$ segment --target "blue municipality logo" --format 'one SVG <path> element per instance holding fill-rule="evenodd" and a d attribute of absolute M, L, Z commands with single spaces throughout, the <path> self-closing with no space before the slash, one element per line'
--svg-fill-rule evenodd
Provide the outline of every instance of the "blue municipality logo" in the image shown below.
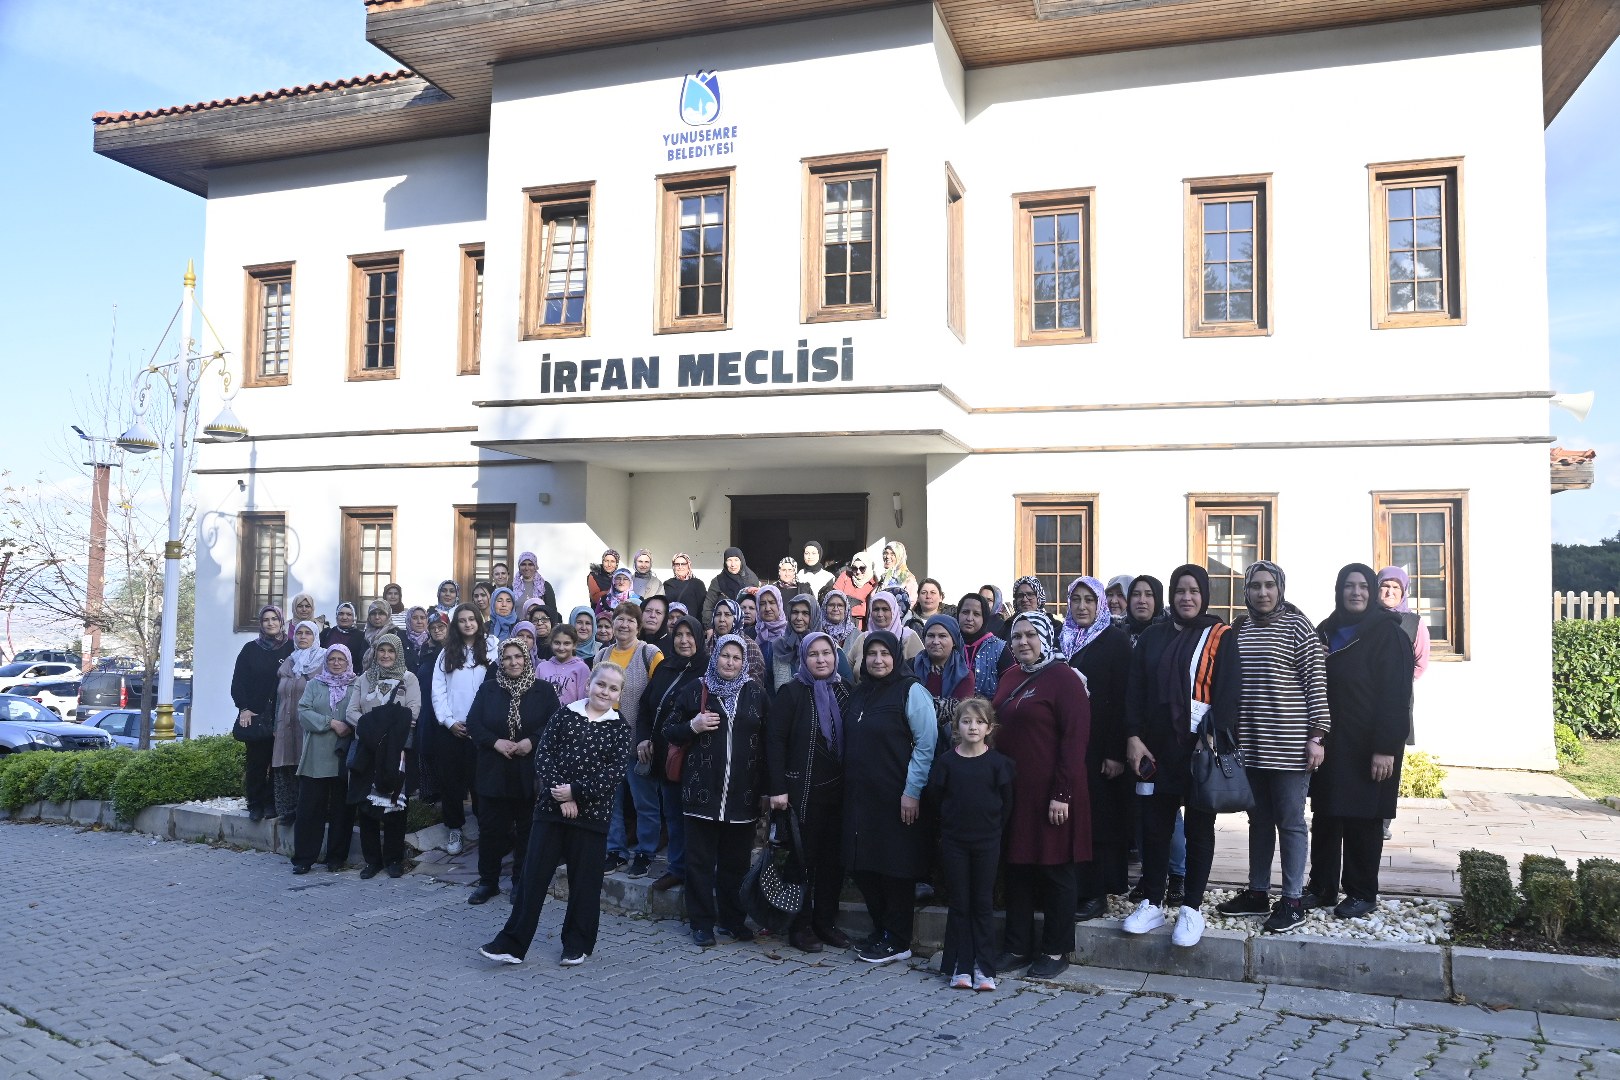
<path fill-rule="evenodd" d="M 716 71 L 700 71 L 694 75 L 685 76 L 681 90 L 680 113 L 683 122 L 690 126 L 704 126 L 714 121 L 720 113 L 720 88 Z"/>

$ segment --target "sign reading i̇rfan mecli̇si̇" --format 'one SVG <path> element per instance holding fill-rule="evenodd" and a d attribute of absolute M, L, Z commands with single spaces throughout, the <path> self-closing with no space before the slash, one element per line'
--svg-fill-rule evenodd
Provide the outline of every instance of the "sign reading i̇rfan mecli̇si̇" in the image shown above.
<path fill-rule="evenodd" d="M 840 345 L 810 349 L 807 340 L 800 340 L 796 351 L 764 350 L 688 353 L 679 355 L 669 366 L 658 355 L 553 361 L 547 352 L 539 363 L 542 394 L 584 393 L 619 390 L 657 390 L 665 385 L 666 367 L 673 367 L 676 388 L 850 382 L 854 380 L 854 347 L 851 338 L 843 338 Z"/>
<path fill-rule="evenodd" d="M 682 130 L 663 134 L 662 138 L 667 161 L 684 161 L 731 155 L 735 151 L 738 129 L 735 124 L 718 126 L 714 124 L 720 114 L 720 80 L 716 71 L 700 71 L 693 75 L 686 75 L 682 82 L 677 114 L 690 130 Z"/>

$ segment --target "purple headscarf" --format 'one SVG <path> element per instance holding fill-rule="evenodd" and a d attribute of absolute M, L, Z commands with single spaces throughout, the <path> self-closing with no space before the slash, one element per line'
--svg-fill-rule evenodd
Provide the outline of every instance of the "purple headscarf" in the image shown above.
<path fill-rule="evenodd" d="M 539 637 L 536 629 L 532 622 L 526 621 L 520 621 L 514 625 L 507 641 L 517 641 L 519 631 L 527 629 L 536 643 Z M 538 663 L 537 644 L 530 643 L 528 649 L 530 656 L 530 663 L 531 669 Z"/>
<path fill-rule="evenodd" d="M 325 667 L 311 680 L 327 684 L 329 693 L 329 707 L 335 709 L 341 704 L 358 673 L 354 669 L 351 651 L 346 645 L 340 643 L 327 647 L 328 660 L 333 652 L 341 653 L 349 662 L 349 667 L 340 675 L 334 674 Z"/>
<path fill-rule="evenodd" d="M 768 622 L 756 614 L 756 642 L 762 648 L 784 637 L 788 630 L 786 615 L 786 607 L 779 588 L 774 585 L 768 585 L 759 589 L 755 596 L 756 610 L 760 599 L 766 592 L 771 594 L 776 598 L 778 618 Z"/>
<path fill-rule="evenodd" d="M 1090 626 L 1081 628 L 1074 620 L 1066 604 L 1064 624 L 1058 639 L 1058 652 L 1066 660 L 1088 645 L 1113 624 L 1107 609 L 1106 590 L 1102 583 L 1094 577 L 1080 576 L 1071 581 L 1066 590 L 1066 599 L 1072 601 L 1075 590 L 1083 585 L 1095 594 L 1099 611 Z"/>
<path fill-rule="evenodd" d="M 512 587 L 518 603 L 517 610 L 521 612 L 528 601 L 536 599 L 544 601 L 545 580 L 538 568 L 538 559 L 532 551 L 523 551 L 519 556 L 517 563 L 518 573 Z M 535 576 L 532 586 L 521 578 L 521 566 L 525 559 L 535 564 Z"/>
<path fill-rule="evenodd" d="M 839 647 L 827 634 L 819 631 L 813 631 L 805 634 L 799 645 L 798 667 L 794 679 L 811 688 L 821 736 L 841 759 L 843 751 L 843 718 L 834 688 L 841 680 L 835 663 L 833 672 L 827 678 L 817 679 L 809 673 L 807 665 L 807 650 L 818 640 L 826 640 L 833 649 L 835 662 Z"/>
<path fill-rule="evenodd" d="M 1400 604 L 1391 610 L 1408 613 L 1412 610 L 1409 603 L 1410 593 L 1410 581 L 1408 573 L 1399 566 L 1387 566 L 1378 572 L 1376 584 L 1380 586 L 1385 580 L 1394 579 L 1400 582 L 1402 589 L 1402 598 Z"/>

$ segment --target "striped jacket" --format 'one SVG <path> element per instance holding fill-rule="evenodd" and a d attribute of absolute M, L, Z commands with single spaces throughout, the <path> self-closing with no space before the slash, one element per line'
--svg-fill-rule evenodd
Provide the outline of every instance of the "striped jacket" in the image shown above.
<path fill-rule="evenodd" d="M 1324 649 L 1312 623 L 1292 606 L 1264 627 L 1247 618 L 1239 624 L 1236 632 L 1242 678 L 1237 731 L 1245 765 L 1254 769 L 1305 770 L 1306 766 L 1305 742 L 1312 731 L 1327 733 L 1331 726 L 1326 689 Z"/>

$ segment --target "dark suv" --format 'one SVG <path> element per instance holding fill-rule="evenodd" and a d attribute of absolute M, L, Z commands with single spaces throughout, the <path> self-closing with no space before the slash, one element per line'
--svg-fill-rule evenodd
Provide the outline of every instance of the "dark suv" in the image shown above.
<path fill-rule="evenodd" d="M 140 708 L 145 672 L 138 671 L 96 671 L 82 677 L 76 719 L 86 719 L 103 710 L 112 709 Z M 174 683 L 175 705 L 177 711 L 188 713 L 192 694 L 192 679 L 188 676 L 177 676 Z M 153 707 L 158 704 L 155 698 L 155 684 Z"/>

